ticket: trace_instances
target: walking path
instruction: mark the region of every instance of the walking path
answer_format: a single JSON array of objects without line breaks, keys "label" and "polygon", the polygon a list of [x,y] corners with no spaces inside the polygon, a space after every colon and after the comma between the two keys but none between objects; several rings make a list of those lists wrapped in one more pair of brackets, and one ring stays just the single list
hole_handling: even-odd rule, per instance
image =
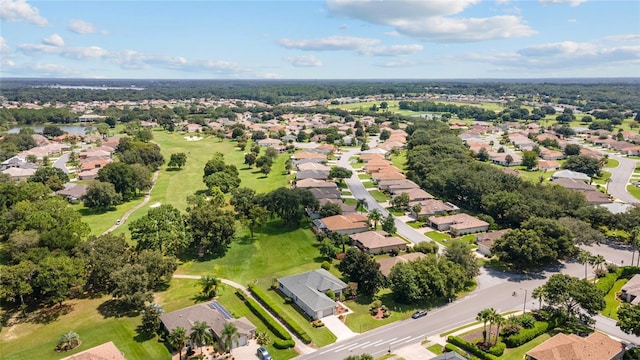
[{"label": "walking path", "polygon": [[146,205],[149,201],[151,197],[151,193],[156,183],[160,170],[156,170],[153,175],[151,188],[149,190],[146,194],[142,202],[129,210],[120,218],[120,222],[112,226],[103,233],[103,235],[113,231],[119,227],[119,226],[123,225],[128,218],[133,212]]},{"label": "walking path", "polygon": [[[247,287],[240,284],[231,280],[225,279],[220,279],[222,283],[243,291],[246,296],[256,301],[267,313],[271,314],[271,312],[267,309],[257,300],[253,296],[248,290]],[[293,339],[295,343],[295,348],[300,355],[307,354],[317,350],[305,344],[293,334],[291,334]],[[197,280],[201,278],[201,276],[195,275],[184,275],[174,274],[172,278],[183,279],[192,279]],[[272,316],[273,319],[280,324],[283,328],[287,329],[287,327],[278,319]]]}]

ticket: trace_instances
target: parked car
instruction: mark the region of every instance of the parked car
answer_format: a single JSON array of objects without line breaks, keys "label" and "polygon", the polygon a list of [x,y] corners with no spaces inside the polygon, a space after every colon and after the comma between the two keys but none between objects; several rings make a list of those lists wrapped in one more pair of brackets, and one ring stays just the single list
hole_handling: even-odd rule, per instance
[{"label": "parked car", "polygon": [[121,220],[120,219],[116,221],[116,225],[120,225],[121,224]]},{"label": "parked car", "polygon": [[259,359],[264,360],[272,360],[272,357],[264,347],[259,347],[257,350],[257,355]]},{"label": "parked car", "polygon": [[413,313],[411,317],[414,319],[418,319],[419,318],[427,315],[428,313],[428,311],[423,309],[419,310],[417,310],[417,311]]}]

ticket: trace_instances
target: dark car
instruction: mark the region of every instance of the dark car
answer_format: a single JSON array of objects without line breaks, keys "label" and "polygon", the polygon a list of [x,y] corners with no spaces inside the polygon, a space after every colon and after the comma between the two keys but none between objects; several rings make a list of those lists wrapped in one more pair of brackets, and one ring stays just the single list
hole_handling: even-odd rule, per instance
[{"label": "dark car", "polygon": [[423,309],[419,310],[417,310],[417,311],[413,313],[411,317],[414,319],[416,319],[427,315],[428,313],[428,311]]},{"label": "dark car", "polygon": [[259,347],[257,350],[257,356],[262,360],[272,360],[272,357],[264,347]]}]

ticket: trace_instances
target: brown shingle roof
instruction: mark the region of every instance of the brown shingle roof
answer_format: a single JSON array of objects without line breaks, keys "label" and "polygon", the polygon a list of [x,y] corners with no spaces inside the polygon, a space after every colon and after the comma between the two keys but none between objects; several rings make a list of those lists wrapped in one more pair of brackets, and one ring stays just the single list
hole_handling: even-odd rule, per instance
[{"label": "brown shingle roof", "polygon": [[406,245],[405,241],[399,238],[393,236],[389,236],[388,232],[382,231],[368,231],[364,232],[350,235],[351,240],[358,242],[364,247],[368,249],[374,249],[384,247],[393,246],[397,246]]},{"label": "brown shingle roof", "polygon": [[595,332],[585,338],[574,335],[567,335],[560,333],[529,351],[527,355],[536,360],[609,360],[613,358],[624,350],[624,345],[598,332]]},{"label": "brown shingle roof", "polygon": [[321,220],[329,231],[335,231],[342,230],[355,229],[364,227],[368,227],[367,220],[368,220],[367,216],[357,213],[352,214],[344,215],[337,215],[328,217],[321,219]]},{"label": "brown shingle roof", "polygon": [[116,346],[112,341],[102,344],[81,352],[62,359],[60,360],[126,360],[123,354]]}]

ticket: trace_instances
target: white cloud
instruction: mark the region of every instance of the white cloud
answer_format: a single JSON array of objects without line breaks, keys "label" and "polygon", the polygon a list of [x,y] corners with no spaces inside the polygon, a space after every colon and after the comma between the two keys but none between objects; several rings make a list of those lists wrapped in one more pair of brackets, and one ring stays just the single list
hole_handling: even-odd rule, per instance
[{"label": "white cloud", "polygon": [[428,41],[439,42],[468,42],[507,38],[525,37],[536,33],[528,26],[520,16],[508,15],[478,18],[453,17],[471,6],[477,4],[480,0],[400,0],[390,1],[368,0],[327,0],[327,7],[336,16],[347,16],[376,24],[391,26],[399,33]]},{"label": "white cloud", "polygon": [[63,57],[81,60],[86,59],[92,59],[105,58],[109,56],[110,52],[97,46],[83,47],[62,47],[49,45],[35,44],[22,44],[17,47],[21,52],[27,55],[56,54]]},{"label": "white cloud", "polygon": [[566,3],[574,7],[579,5],[582,3],[586,2],[588,0],[539,0],[540,3],[544,5],[549,5],[564,4]]},{"label": "white cloud", "polygon": [[613,35],[605,37],[604,36],[601,40],[605,42],[640,42],[640,34],[622,34],[618,35]]},{"label": "white cloud", "polygon": [[514,53],[505,53],[488,55],[480,54],[473,54],[466,56],[467,59],[480,62],[484,62],[513,69],[537,69],[541,71],[549,71],[557,69],[576,69],[617,66],[624,64],[640,64],[640,45],[632,46],[605,47],[598,43],[576,42],[566,41],[564,42],[552,43],[536,45],[524,48]]},{"label": "white cloud", "polygon": [[384,32],[384,35],[391,37],[399,37],[402,35],[399,32],[395,31],[387,31],[389,32]]},{"label": "white cloud", "polygon": [[62,37],[56,33],[55,33],[47,37],[43,38],[42,41],[43,44],[48,45],[59,47],[65,46],[64,45],[64,41]]},{"label": "white cloud", "polygon": [[72,19],[68,25],[68,29],[73,32],[79,34],[92,34],[96,33],[107,34],[106,30],[99,30],[92,24],[88,22],[78,19]]},{"label": "white cloud", "polygon": [[79,72],[61,65],[46,63],[17,63],[8,59],[3,59],[0,62],[2,68],[2,72],[7,74],[19,76],[75,76],[79,75]]},{"label": "white cloud", "polygon": [[0,36],[0,54],[7,54],[11,52],[11,50],[4,37]]},{"label": "white cloud", "polygon": [[27,3],[26,0],[0,0],[0,19],[11,22],[26,21],[41,27],[47,26],[48,22],[46,18],[40,16],[39,11],[37,8]]},{"label": "white cloud", "polygon": [[341,36],[332,36],[332,37],[304,40],[300,40],[282,39],[278,41],[279,44],[286,48],[310,51],[320,51],[343,50],[355,50],[374,45],[380,42],[378,39]]},{"label": "white cloud", "polygon": [[418,44],[412,44],[408,45],[401,45],[381,46],[377,46],[360,49],[358,52],[363,55],[372,56],[396,56],[413,54],[419,52],[423,50],[423,46]]},{"label": "white cloud", "polygon": [[289,63],[293,66],[298,67],[319,67],[323,66],[322,61],[313,55],[300,55],[302,56],[285,57],[284,60]]}]

